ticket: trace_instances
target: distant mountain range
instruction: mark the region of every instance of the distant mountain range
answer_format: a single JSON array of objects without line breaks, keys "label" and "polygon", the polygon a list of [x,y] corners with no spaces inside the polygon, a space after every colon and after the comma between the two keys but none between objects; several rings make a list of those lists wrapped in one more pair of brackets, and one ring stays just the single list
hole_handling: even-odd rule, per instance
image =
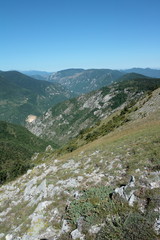
[{"label": "distant mountain range", "polygon": [[38,80],[43,80],[48,81],[48,77],[52,74],[52,72],[40,71],[32,70],[30,71],[24,71],[20,72],[22,73]]},{"label": "distant mountain range", "polygon": [[32,76],[35,75],[48,76],[53,73],[51,72],[43,71],[31,70],[29,71],[24,71],[20,72],[26,75]]},{"label": "distant mountain range", "polygon": [[53,73],[49,73],[37,71],[34,71],[22,72],[30,76],[39,80],[44,80],[49,81],[53,83],[58,83],[64,86],[71,91],[72,91],[79,95],[83,93],[85,93],[98,89],[102,87],[110,84],[114,82],[125,73],[116,70],[106,69],[90,69],[86,70],[82,69],[65,69],[67,70],[63,70]]},{"label": "distant mountain range", "polygon": [[0,120],[4,120],[9,122],[16,123],[24,124],[26,119],[29,114],[32,114],[37,116],[41,114],[49,108],[54,105],[62,101],[69,99],[74,96],[76,96],[64,87],[59,84],[45,81],[39,81],[21,73],[16,71],[10,71],[6,72],[0,71]]},{"label": "distant mountain range", "polygon": [[134,72],[134,73],[143,74],[143,75],[155,78],[160,78],[160,70],[158,69],[144,68],[130,68],[132,69],[128,69],[123,72],[125,72],[129,73]]},{"label": "distant mountain range", "polygon": [[[74,69],[69,69],[58,71],[59,72],[53,71],[55,72],[38,71],[34,70],[30,71],[22,71],[22,73],[33,77],[38,76],[44,80],[49,80],[51,78],[56,74],[61,75],[62,73],[62,77],[67,77],[75,75],[77,73],[81,73],[89,70],[80,69],[72,68]],[[119,70],[119,71],[127,73],[132,73],[132,72],[144,75],[146,76],[160,78],[160,69],[144,68],[138,68],[134,67],[136,68],[127,69],[123,70]],[[102,70],[100,69],[95,69],[98,70]]]},{"label": "distant mountain range", "polygon": [[120,78],[118,83],[115,83],[109,86],[101,88],[100,90],[94,91],[90,93],[81,95],[80,97],[72,99],[56,105],[50,109],[41,117],[32,123],[27,123],[27,128],[33,133],[46,139],[52,140],[61,145],[65,143],[70,139],[74,137],[82,130],[93,125],[99,120],[110,115],[114,111],[118,108],[124,106],[122,105],[136,100],[147,91],[151,91],[159,87],[160,87],[160,79],[155,79],[143,76],[143,75],[132,73],[131,74],[127,74]]},{"label": "distant mountain range", "polygon": [[87,70],[81,69],[69,69],[50,74],[46,72],[31,71],[27,74],[41,74],[42,78],[46,78],[50,81],[43,80],[39,81],[38,80],[16,71],[0,71],[0,120],[16,123],[24,125],[26,119],[29,115],[33,115],[36,117],[41,115],[50,108],[61,102],[79,95],[90,92],[123,80],[129,78],[142,78],[145,76],[131,74],[125,75],[126,73],[121,71],[106,69],[91,69]]},{"label": "distant mountain range", "polygon": [[91,91],[96,90],[104,86],[110,85],[112,83],[118,80],[124,73],[121,72],[116,70],[104,69],[90,69],[86,70],[80,69],[70,69],[66,70],[60,71],[49,76],[49,81],[56,83],[59,83],[69,89],[69,90],[74,92],[78,94],[87,93]]},{"label": "distant mountain range", "polygon": [[35,78],[39,80],[44,80],[49,81],[55,83],[59,83],[61,84],[70,90],[77,93],[78,94],[86,93],[101,88],[101,87],[109,85],[116,81],[122,76],[127,73],[136,73],[155,78],[160,78],[160,70],[156,69],[146,68],[135,68],[123,70],[100,69],[86,69],[88,70],[80,69],[76,69],[72,68],[74,69],[69,69],[63,70],[56,72],[53,73],[40,71],[28,71],[22,72],[34,78]]}]

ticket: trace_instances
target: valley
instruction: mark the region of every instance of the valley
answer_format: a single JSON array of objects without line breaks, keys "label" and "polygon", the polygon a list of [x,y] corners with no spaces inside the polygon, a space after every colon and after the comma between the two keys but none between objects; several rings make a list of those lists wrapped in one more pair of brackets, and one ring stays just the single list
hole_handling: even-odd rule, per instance
[{"label": "valley", "polygon": [[109,117],[112,113],[123,108],[128,105],[132,105],[142,97],[148,92],[153,90],[158,87],[160,87],[160,80],[148,78],[142,75],[131,73],[133,74],[127,74],[120,78],[119,82],[106,87],[104,87],[99,90],[84,94],[77,98],[72,99],[58,104],[47,111],[43,116],[38,118],[34,121],[25,125],[29,130],[36,135],[46,139],[51,140],[61,146],[66,143],[70,140],[75,137],[82,131],[87,128],[91,127],[95,124],[102,119]]},{"label": "valley", "polygon": [[76,95],[72,93],[59,84],[53,84],[49,82],[45,81],[39,81],[20,73],[21,72],[14,71],[2,72],[1,70],[0,75],[0,120],[9,121],[7,122],[14,123],[24,125],[26,119],[30,114],[38,116],[45,112],[49,107],[53,106],[62,101],[66,100],[75,96]]},{"label": "valley", "polygon": [[[118,71],[110,71],[111,76],[108,69],[99,71],[78,69],[70,69],[51,74],[51,81],[34,80],[16,72],[0,73],[1,95],[1,109],[6,108],[4,112],[0,111],[0,149],[1,159],[0,178],[1,182],[0,191],[0,240],[6,240],[92,240],[158,240],[160,236],[160,108],[160,78],[145,76],[140,73],[122,73]],[[21,102],[22,115],[21,119],[17,119],[17,107]],[[25,112],[25,101],[32,106]],[[23,126],[13,124],[15,121]],[[114,78],[115,73],[118,77]]]}]

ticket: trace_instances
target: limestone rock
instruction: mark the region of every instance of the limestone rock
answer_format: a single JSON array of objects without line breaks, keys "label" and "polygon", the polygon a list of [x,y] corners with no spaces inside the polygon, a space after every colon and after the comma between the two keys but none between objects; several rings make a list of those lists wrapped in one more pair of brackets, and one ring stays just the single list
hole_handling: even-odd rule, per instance
[{"label": "limestone rock", "polygon": [[52,203],[52,201],[43,201],[45,202],[40,202],[35,210],[35,212],[40,212],[44,211],[46,207]]},{"label": "limestone rock", "polygon": [[13,235],[11,234],[7,234],[5,238],[7,239],[5,240],[13,240]]},{"label": "limestone rock", "polygon": [[71,229],[67,221],[67,220],[64,219],[62,225],[61,233],[63,234],[69,232]]},{"label": "limestone rock", "polygon": [[97,234],[100,230],[102,227],[103,226],[105,225],[103,224],[99,225],[95,225],[91,226],[90,230],[89,228],[89,233],[92,234]]},{"label": "limestone rock", "polygon": [[131,176],[131,178],[128,184],[119,188],[117,188],[115,189],[115,193],[118,193],[123,199],[127,200],[130,206],[134,206],[133,205],[137,198],[136,197],[134,194],[135,190],[134,188],[135,186],[135,180],[134,176]]},{"label": "limestone rock", "polygon": [[52,149],[51,145],[49,145],[47,146],[45,151],[47,152],[48,151],[53,151],[53,147]]},{"label": "limestone rock", "polygon": [[160,217],[159,215],[159,219],[157,219],[154,225],[154,229],[157,234],[160,234]]},{"label": "limestone rock", "polygon": [[0,233],[0,239],[1,239],[6,235],[4,233]]},{"label": "limestone rock", "polygon": [[85,235],[81,233],[78,229],[75,229],[75,230],[71,232],[71,236],[73,240],[77,240],[75,239],[80,240],[78,239],[83,240],[85,239]]}]

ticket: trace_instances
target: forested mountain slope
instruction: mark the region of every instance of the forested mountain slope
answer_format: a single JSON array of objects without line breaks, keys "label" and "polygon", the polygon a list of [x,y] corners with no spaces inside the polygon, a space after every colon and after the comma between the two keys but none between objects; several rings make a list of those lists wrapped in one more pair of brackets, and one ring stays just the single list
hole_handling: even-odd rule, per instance
[{"label": "forested mountain slope", "polygon": [[58,84],[53,84],[49,82],[45,81],[39,81],[23,74],[15,71],[2,72],[1,70],[0,75],[0,120],[3,120],[14,123],[19,123],[24,125],[26,117],[31,114],[38,116],[48,109],[50,107],[60,102],[75,96],[75,95],[60,85]]},{"label": "forested mountain slope", "polygon": [[0,122],[0,184],[6,181],[11,180],[20,175],[24,174],[29,168],[33,167],[33,163],[31,163],[31,159],[32,155],[36,152],[40,152],[44,151],[48,144],[48,143],[37,137],[31,133],[25,128],[21,126],[1,121]]},{"label": "forested mountain slope", "polygon": [[41,117],[32,122],[27,124],[27,128],[33,133],[43,138],[55,141],[57,144],[61,145],[65,143],[72,138],[78,135],[80,131],[95,124],[99,120],[107,117],[113,113],[116,110],[125,106],[132,102],[137,100],[146,93],[155,89],[160,85],[160,80],[158,79],[147,78],[142,75],[132,74],[128,74],[119,82],[92,92],[88,94],[82,95],[80,97],[69,100],[62,103],[58,104],[50,109]]},{"label": "forested mountain slope", "polygon": [[106,69],[86,69],[88,70],[80,69],[67,69],[65,70],[59,71],[50,75],[49,80],[49,81],[62,84],[62,85],[67,87],[70,90],[74,92],[79,94],[91,92],[91,91],[99,89],[112,83],[117,81],[119,77],[120,77],[125,74],[124,73],[120,71],[116,70]]}]

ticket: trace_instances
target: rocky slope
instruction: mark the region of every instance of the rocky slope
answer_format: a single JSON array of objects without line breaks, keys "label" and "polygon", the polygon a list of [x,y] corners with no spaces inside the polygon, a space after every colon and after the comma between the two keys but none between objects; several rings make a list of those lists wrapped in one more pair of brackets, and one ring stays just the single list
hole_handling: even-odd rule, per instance
[{"label": "rocky slope", "polygon": [[118,109],[122,108],[130,102],[136,101],[148,91],[150,91],[160,86],[160,79],[155,79],[147,78],[141,75],[128,74],[124,77],[125,81],[120,82],[90,93],[81,96],[56,105],[51,109],[50,109],[41,117],[32,122],[27,124],[27,128],[34,134],[43,138],[51,140],[59,145],[65,144],[69,140],[74,137],[78,135],[80,131],[95,124],[99,120],[103,118],[107,117],[112,113]]},{"label": "rocky slope", "polygon": [[68,88],[69,90],[74,92],[78,94],[87,93],[89,92],[111,84],[112,83],[117,81],[119,77],[120,77],[125,74],[117,70],[105,69],[90,69],[86,70],[82,69],[68,69],[66,70],[58,71],[58,72],[51,74],[48,80],[55,83],[59,83]]},{"label": "rocky slope", "polygon": [[58,84],[53,84],[46,81],[39,81],[20,73],[15,71],[11,71],[5,72],[0,71],[0,120],[8,121],[8,122],[24,124],[27,116],[31,114],[36,116],[41,114],[45,111],[50,107],[62,101],[69,99],[75,95],[65,88]]},{"label": "rocky slope", "polygon": [[160,89],[157,89],[151,94],[140,101],[137,105],[137,109],[129,115],[132,120],[105,136],[100,138],[93,142],[78,149],[70,154],[55,158],[54,152],[49,148],[42,154],[35,155],[32,159],[33,163],[38,165],[17,180],[1,186],[0,191],[0,206],[1,210],[0,217],[0,239],[5,240],[31,240],[46,239],[50,240],[77,239],[85,240],[94,239],[103,240],[101,239],[116,240],[122,239],[147,240],[159,239],[160,233],[160,173],[159,168],[160,150],[160,109],[159,105],[160,99]]}]

